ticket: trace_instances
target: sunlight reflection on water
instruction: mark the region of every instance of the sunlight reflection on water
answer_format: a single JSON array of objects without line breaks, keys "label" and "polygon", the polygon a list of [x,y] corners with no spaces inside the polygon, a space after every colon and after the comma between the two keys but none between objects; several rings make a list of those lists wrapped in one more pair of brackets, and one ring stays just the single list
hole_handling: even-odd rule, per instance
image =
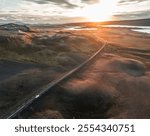
[{"label": "sunlight reflection on water", "polygon": [[133,32],[134,31],[145,33],[150,33],[150,26],[137,26],[123,25],[102,25],[102,27],[114,27],[118,28],[116,27],[127,28],[131,28]]},{"label": "sunlight reflection on water", "polygon": [[81,30],[97,30],[97,28],[90,28],[79,26],[73,26],[65,28],[65,30],[78,30],[76,31]]}]

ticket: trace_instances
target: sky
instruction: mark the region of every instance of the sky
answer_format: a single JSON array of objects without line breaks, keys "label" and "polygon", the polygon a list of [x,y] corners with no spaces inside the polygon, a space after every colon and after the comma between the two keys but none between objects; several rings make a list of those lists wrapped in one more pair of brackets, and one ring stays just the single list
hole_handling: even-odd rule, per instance
[{"label": "sky", "polygon": [[41,23],[47,24],[48,23],[52,24],[57,23],[80,22],[81,21],[97,21],[118,20],[126,20],[135,19],[150,18],[150,0],[0,0],[0,22],[4,23],[7,22],[19,22],[32,23],[36,24]]}]

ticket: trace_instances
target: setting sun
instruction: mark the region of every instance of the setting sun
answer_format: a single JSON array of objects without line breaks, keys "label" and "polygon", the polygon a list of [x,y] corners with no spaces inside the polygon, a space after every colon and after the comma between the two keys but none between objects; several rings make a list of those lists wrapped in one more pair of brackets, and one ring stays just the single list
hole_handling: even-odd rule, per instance
[{"label": "setting sun", "polygon": [[102,21],[110,19],[113,14],[114,10],[115,12],[116,6],[116,0],[110,0],[112,1],[108,0],[99,0],[101,1],[97,4],[91,5],[87,7],[84,8],[83,11],[85,17],[90,21],[96,22],[98,21]]}]

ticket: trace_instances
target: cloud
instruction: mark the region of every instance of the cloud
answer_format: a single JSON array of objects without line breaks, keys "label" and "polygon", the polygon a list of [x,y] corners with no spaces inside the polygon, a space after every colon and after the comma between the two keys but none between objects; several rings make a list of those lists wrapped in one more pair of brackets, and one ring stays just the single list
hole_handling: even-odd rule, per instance
[{"label": "cloud", "polygon": [[121,0],[117,3],[122,4],[127,4],[136,3],[145,2],[149,0]]},{"label": "cloud", "polygon": [[[18,19],[23,18],[27,22],[33,19],[37,20],[34,22],[42,22],[43,19],[45,23],[53,21],[59,23],[64,22],[68,22],[84,20],[83,17],[89,13],[87,11],[84,15],[83,13],[83,9],[94,4],[101,2],[108,1],[109,3],[109,0],[58,0],[12,0],[14,1],[6,0],[0,0],[0,15],[4,14],[8,14],[3,16],[2,21],[4,17],[8,20],[15,20],[17,17]],[[115,11],[113,12],[114,18],[119,20],[122,19],[131,19],[146,18],[150,18],[150,9],[149,11],[150,0],[116,0],[117,3]],[[11,14],[15,14],[15,17],[12,17]],[[16,15],[24,15],[19,17]],[[24,18],[25,14],[28,17]],[[11,18],[6,18],[8,16]],[[36,17],[36,16],[40,16],[41,17]],[[30,19],[30,15],[32,16]]]},{"label": "cloud", "polygon": [[82,0],[83,3],[92,4],[98,3],[100,0]]},{"label": "cloud", "polygon": [[141,19],[150,18],[150,13],[149,15],[150,11],[150,10],[145,10],[141,11],[129,12],[117,14],[113,16],[115,20],[116,18],[116,20],[120,19],[123,20],[121,19],[125,20],[124,19],[130,20],[128,19]]},{"label": "cloud", "polygon": [[74,8],[78,6],[76,5],[71,3],[67,0],[25,0],[28,1],[40,4],[48,4],[53,3],[54,5],[61,6],[67,8]]},{"label": "cloud", "polygon": [[0,14],[0,25],[3,21],[4,23],[7,22],[17,23],[38,24],[55,24],[66,23],[75,22],[82,21],[82,22],[87,20],[83,17],[69,17],[61,15],[55,15],[55,16],[53,15],[49,16],[33,15],[27,15],[21,14],[23,15],[15,14],[16,15],[12,14]]},{"label": "cloud", "polygon": [[83,4],[94,4],[99,2],[101,0],[75,0],[77,1],[73,0],[25,0],[28,1],[40,4],[47,4],[52,3],[58,6],[68,8],[74,8],[79,7]]}]

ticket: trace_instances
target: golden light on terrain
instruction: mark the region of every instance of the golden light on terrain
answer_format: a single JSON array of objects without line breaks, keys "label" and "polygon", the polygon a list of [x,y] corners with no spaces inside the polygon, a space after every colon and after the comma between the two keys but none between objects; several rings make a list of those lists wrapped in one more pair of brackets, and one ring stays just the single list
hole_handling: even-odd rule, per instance
[{"label": "golden light on terrain", "polygon": [[115,0],[99,0],[101,1],[97,4],[91,5],[83,9],[83,13],[86,18],[90,21],[96,22],[98,21],[102,21],[111,19],[111,15],[112,16],[114,11],[116,10],[117,6],[117,1]]}]

